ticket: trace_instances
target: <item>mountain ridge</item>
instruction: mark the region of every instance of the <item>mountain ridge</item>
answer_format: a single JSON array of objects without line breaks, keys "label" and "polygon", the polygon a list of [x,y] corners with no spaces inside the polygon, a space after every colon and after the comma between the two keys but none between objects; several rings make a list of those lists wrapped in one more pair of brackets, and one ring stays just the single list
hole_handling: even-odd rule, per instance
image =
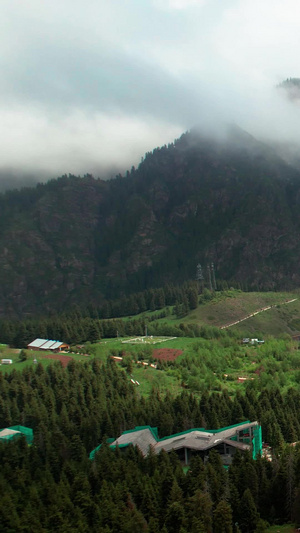
[{"label": "mountain ridge", "polygon": [[275,150],[234,126],[227,137],[220,135],[218,139],[210,138],[194,130],[184,134],[175,142],[146,154],[138,168],[107,182],[88,175],[83,177],[65,176],[46,184],[0,195],[0,244],[3,251],[0,257],[0,316],[22,316],[60,311],[77,303],[99,302],[104,298],[115,298],[125,293],[135,292],[169,282],[181,282],[195,277],[196,264],[214,262],[218,279],[234,280],[249,288],[286,289],[293,288],[300,284],[298,269],[300,254],[300,216],[298,212],[300,193],[300,172],[277,155]]}]

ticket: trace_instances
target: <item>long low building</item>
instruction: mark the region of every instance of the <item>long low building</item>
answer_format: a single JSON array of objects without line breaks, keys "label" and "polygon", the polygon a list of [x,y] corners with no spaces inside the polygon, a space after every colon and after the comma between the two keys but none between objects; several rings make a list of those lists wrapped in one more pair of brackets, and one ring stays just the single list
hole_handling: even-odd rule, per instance
[{"label": "long low building", "polygon": [[41,350],[59,352],[66,349],[69,349],[69,345],[60,341],[46,339],[42,339],[38,338],[27,345],[27,349],[34,350]]},{"label": "long low building", "polygon": [[[139,426],[132,430],[123,432],[118,438],[110,442],[110,448],[118,447],[122,449],[130,445],[137,446],[145,457],[149,453],[150,447],[157,454],[161,451],[169,452],[174,449],[181,461],[188,465],[192,456],[196,454],[201,456],[205,460],[210,450],[214,448],[220,455],[225,466],[231,465],[233,455],[238,448],[241,451],[250,451],[254,460],[262,451],[262,438],[261,427],[257,421],[253,422],[247,421],[242,423],[216,430],[208,430],[201,428],[192,429],[163,438],[159,439],[157,429],[149,426]],[[90,459],[94,459],[95,455],[101,447],[101,444],[90,453]]]}]

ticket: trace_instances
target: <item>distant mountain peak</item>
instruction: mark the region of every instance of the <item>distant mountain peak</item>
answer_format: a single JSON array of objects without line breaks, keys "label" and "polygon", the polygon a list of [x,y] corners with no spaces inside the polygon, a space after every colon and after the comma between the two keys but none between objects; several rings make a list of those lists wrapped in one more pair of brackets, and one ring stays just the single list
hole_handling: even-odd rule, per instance
[{"label": "distant mountain peak", "polygon": [[290,78],[288,78],[279,84],[277,87],[278,88],[285,91],[286,96],[291,100],[299,100],[300,98],[300,78],[293,77]]}]

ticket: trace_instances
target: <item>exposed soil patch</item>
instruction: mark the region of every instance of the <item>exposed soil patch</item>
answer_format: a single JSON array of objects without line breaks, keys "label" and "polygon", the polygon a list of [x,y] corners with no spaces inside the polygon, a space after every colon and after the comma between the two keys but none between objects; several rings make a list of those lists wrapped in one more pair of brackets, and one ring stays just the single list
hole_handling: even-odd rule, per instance
[{"label": "exposed soil patch", "polygon": [[183,351],[178,349],[164,348],[160,348],[162,349],[154,349],[153,352],[153,358],[163,361],[174,361],[177,357],[183,353]]},{"label": "exposed soil patch", "polygon": [[73,357],[64,355],[58,354],[53,354],[45,356],[44,357],[44,358],[57,360],[61,361],[63,367],[65,368],[72,359],[72,358]]}]

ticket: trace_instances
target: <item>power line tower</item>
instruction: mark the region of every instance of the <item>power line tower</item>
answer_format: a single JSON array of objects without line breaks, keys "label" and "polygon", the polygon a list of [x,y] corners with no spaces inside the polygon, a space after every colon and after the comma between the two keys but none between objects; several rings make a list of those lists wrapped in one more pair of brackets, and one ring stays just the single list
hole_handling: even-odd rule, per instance
[{"label": "power line tower", "polygon": [[213,288],[212,285],[211,270],[210,265],[207,265],[208,277],[209,284],[209,288],[212,292]]},{"label": "power line tower", "polygon": [[198,281],[202,281],[204,278],[201,264],[199,263],[197,264],[196,279]]},{"label": "power line tower", "polygon": [[214,263],[212,261],[211,266],[211,271],[212,281],[213,289],[215,290],[217,289],[215,275]]},{"label": "power line tower", "polygon": [[201,264],[199,263],[197,264],[196,273],[196,280],[198,281],[199,293],[201,288],[203,291],[203,284],[204,278]]}]

